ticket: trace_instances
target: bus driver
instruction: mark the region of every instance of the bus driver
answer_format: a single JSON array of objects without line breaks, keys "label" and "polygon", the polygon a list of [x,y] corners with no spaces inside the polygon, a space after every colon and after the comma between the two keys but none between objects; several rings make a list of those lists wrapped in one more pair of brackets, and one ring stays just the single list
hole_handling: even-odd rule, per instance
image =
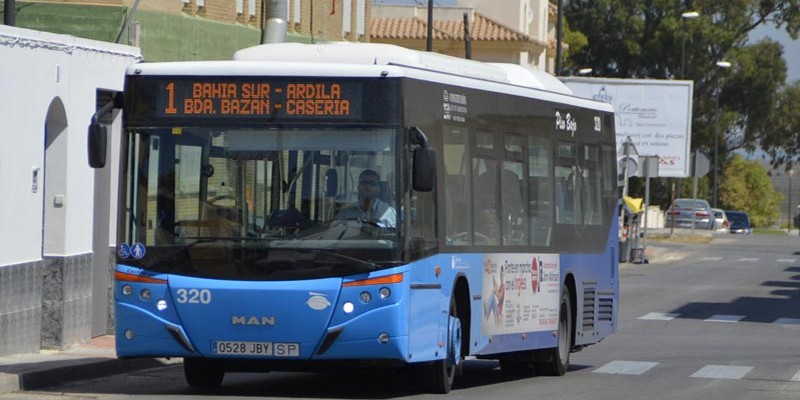
[{"label": "bus driver", "polygon": [[378,197],[380,190],[380,178],[378,172],[368,169],[361,172],[359,176],[358,193],[358,204],[348,207],[342,209],[336,214],[335,219],[340,220],[356,220],[371,221],[384,228],[395,228],[396,224],[396,212],[395,208],[385,202]]}]

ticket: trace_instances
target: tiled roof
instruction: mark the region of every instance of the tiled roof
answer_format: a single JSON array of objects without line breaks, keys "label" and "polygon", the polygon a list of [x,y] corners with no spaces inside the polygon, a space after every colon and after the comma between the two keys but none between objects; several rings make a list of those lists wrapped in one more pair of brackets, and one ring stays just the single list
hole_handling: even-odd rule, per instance
[{"label": "tiled roof", "polygon": [[[417,17],[406,18],[386,17],[384,18],[372,18],[370,26],[370,36],[375,39],[425,39],[427,35],[427,22]],[[498,23],[474,11],[470,24],[470,40],[477,41],[526,42],[532,40],[528,36]],[[433,32],[434,40],[464,40],[463,21],[459,20],[433,20]]]}]

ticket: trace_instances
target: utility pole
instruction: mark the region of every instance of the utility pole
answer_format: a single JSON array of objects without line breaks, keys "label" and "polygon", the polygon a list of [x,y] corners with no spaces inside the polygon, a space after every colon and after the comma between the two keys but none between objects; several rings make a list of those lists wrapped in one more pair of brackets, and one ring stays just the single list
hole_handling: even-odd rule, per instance
[{"label": "utility pole", "polygon": [[465,12],[463,15],[464,30],[465,40],[465,55],[466,59],[472,59],[471,44],[470,32],[469,27],[469,18],[468,13]]},{"label": "utility pole", "polygon": [[555,68],[554,75],[556,76],[560,76],[562,52],[562,27],[563,10],[562,12],[563,4],[563,0],[558,0],[557,5],[557,14],[556,37],[557,35]]},{"label": "utility pole", "polygon": [[5,0],[4,5],[4,24],[8,26],[15,26],[15,22],[16,10],[15,0]]},{"label": "utility pole", "polygon": [[433,0],[428,0],[427,25],[427,40],[426,51],[431,52],[433,51],[432,44],[432,40],[433,40],[432,36],[433,32],[432,28],[433,22]]}]

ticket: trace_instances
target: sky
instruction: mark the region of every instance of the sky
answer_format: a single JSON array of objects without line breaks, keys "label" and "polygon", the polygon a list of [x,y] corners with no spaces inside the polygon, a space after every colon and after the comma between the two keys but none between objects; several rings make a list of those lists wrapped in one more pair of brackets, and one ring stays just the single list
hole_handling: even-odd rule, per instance
[{"label": "sky", "polygon": [[769,37],[783,45],[784,49],[784,59],[787,63],[787,83],[800,80],[800,39],[793,41],[789,35],[784,30],[778,30],[771,26],[762,26],[750,33],[749,39],[754,43],[765,37]]},{"label": "sky", "polygon": [[[750,40],[754,43],[763,38],[768,36],[782,44],[784,48],[784,58],[787,63],[787,83],[800,80],[800,40],[793,41],[785,31],[778,30],[771,26],[762,26],[754,30],[750,35]],[[402,4],[427,6],[429,0],[372,0],[373,4]],[[434,0],[434,6],[440,7],[445,6],[453,6],[457,0]]]}]

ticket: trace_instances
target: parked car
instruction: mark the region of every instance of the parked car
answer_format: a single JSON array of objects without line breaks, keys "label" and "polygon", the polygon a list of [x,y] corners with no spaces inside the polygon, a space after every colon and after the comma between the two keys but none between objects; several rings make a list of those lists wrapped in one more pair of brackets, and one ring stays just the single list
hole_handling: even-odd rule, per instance
[{"label": "parked car", "polygon": [[710,230],[714,228],[714,222],[713,213],[711,207],[707,201],[702,199],[696,199],[682,198],[675,200],[673,205],[668,208],[665,214],[665,227],[692,228],[692,222],[693,220],[695,229],[706,229]]},{"label": "parked car", "polygon": [[752,234],[752,228],[751,223],[748,216],[746,212],[742,211],[738,211],[726,210],[725,212],[730,224],[730,233],[745,234]]},{"label": "parked car", "polygon": [[722,232],[729,232],[729,221],[726,214],[724,210],[716,208],[711,208],[714,216],[714,230]]}]

